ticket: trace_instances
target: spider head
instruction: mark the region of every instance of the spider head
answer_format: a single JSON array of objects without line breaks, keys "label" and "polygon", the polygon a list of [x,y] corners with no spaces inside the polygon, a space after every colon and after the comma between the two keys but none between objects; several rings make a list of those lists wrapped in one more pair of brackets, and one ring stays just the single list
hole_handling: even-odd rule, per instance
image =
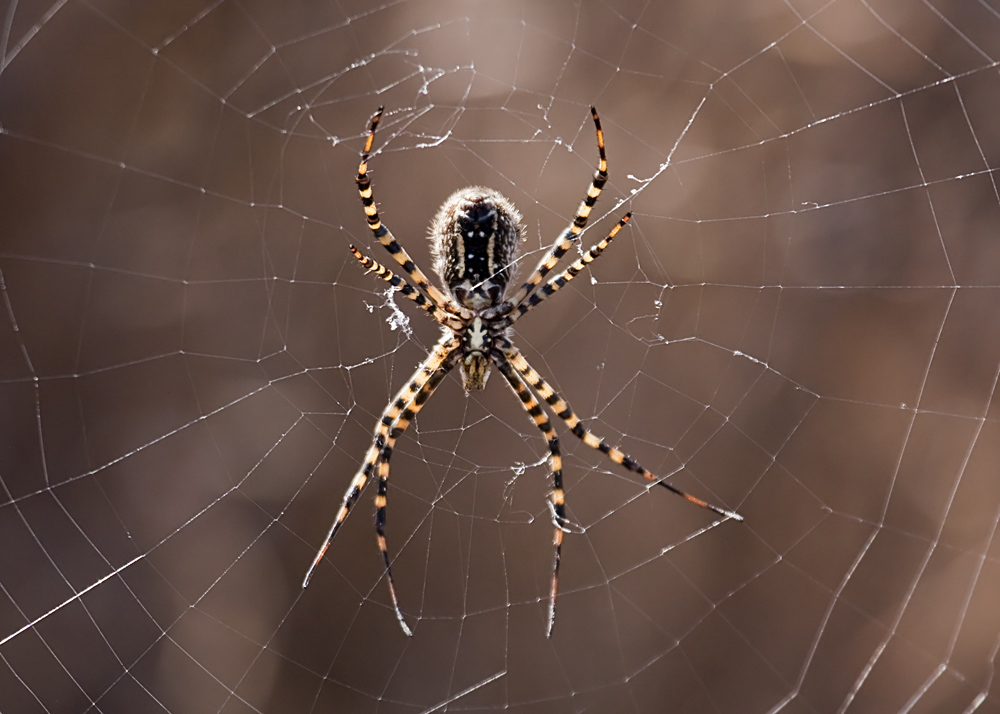
[{"label": "spider head", "polygon": [[482,187],[469,187],[453,193],[440,208],[430,228],[430,236],[434,258],[434,268],[454,300],[460,305],[475,310],[480,310],[500,304],[512,273],[513,262],[521,234],[521,216],[509,201],[496,191]]}]

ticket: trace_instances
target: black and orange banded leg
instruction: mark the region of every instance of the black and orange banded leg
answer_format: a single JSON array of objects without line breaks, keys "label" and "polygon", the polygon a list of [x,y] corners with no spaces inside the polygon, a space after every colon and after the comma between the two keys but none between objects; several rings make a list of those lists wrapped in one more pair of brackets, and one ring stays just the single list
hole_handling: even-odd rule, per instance
[{"label": "black and orange banded leg", "polygon": [[307,587],[314,572],[363,489],[374,475],[380,461],[383,449],[399,417],[410,408],[424,387],[444,365],[449,364],[455,352],[459,349],[461,342],[458,338],[444,336],[437,344],[404,387],[400,390],[381,416],[374,431],[373,442],[367,453],[363,464],[346,491],[340,508],[327,534],[325,541],[318,551],[303,580],[302,587]]},{"label": "black and orange banded leg", "polygon": [[414,396],[410,403],[400,412],[388,434],[380,453],[378,467],[378,491],[375,499],[376,509],[376,525],[378,546],[384,560],[386,577],[396,617],[404,633],[408,636],[412,636],[412,632],[406,623],[398,601],[391,569],[391,560],[388,550],[385,534],[386,512],[389,465],[396,440],[401,436],[440,383],[454,365],[453,361],[447,361],[435,371]]},{"label": "black and orange banded leg", "polygon": [[683,491],[660,479],[642,466],[629,455],[610,445],[584,427],[567,402],[562,399],[527,362],[521,353],[506,339],[502,349],[503,353],[517,372],[542,398],[584,444],[604,454],[612,461],[683,498],[694,504],[728,518],[740,521],[744,518],[735,512],[707,502]]},{"label": "black and orange banded leg", "polygon": [[395,288],[405,297],[414,302],[438,322],[456,331],[462,329],[462,324],[459,318],[440,309],[422,293],[411,285],[403,278],[396,275],[389,269],[368,256],[361,253],[351,244],[349,248],[354,256],[367,271],[375,274]]},{"label": "black and orange banded leg", "polygon": [[553,485],[553,489],[549,497],[555,527],[553,541],[555,553],[549,600],[549,612],[546,636],[551,637],[554,628],[556,600],[558,592],[558,581],[563,533],[567,531],[567,522],[565,512],[565,497],[562,478],[562,465],[559,439],[548,418],[526,384],[502,354],[494,351],[493,358],[494,362],[522,403],[524,408],[535,424],[546,438],[549,454]]},{"label": "black and orange banded leg", "polygon": [[599,155],[599,164],[585,198],[580,205],[572,223],[559,237],[540,262],[533,273],[517,292],[506,303],[516,307],[537,287],[565,254],[586,225],[591,212],[608,179],[607,163],[602,129],[599,116],[595,108],[591,106],[591,113],[595,125]]},{"label": "black and orange banded leg", "polygon": [[577,260],[568,267],[559,275],[549,280],[539,291],[532,294],[525,300],[516,306],[516,310],[510,315],[509,322],[511,323],[566,285],[601,255],[618,233],[626,224],[631,217],[631,212],[624,215],[604,239],[594,245]]},{"label": "black and orange banded leg", "polygon": [[361,157],[356,181],[367,219],[368,225],[375,237],[388,251],[410,278],[418,289],[424,292],[439,309],[452,314],[465,314],[456,308],[437,287],[430,283],[426,276],[415,264],[405,250],[381,221],[374,200],[370,177],[368,175],[368,163],[377,127],[385,107],[379,107],[378,111],[371,117],[368,136]]}]

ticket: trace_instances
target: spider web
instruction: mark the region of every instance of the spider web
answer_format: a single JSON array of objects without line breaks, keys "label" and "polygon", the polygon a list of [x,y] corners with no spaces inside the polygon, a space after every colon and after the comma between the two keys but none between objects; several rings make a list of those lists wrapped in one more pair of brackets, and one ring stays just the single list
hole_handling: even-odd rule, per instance
[{"label": "spider web", "polygon": [[[861,1],[710,3],[503,2],[267,3],[238,0],[150,3],[11,0],[0,33],[0,416],[0,712],[657,712],[1000,712],[995,666],[1000,639],[1000,423],[995,396],[1000,372],[999,9],[994,2]],[[679,487],[742,513],[745,524],[718,519],[636,479],[572,438],[561,423],[569,516],[555,636],[544,636],[552,547],[544,441],[499,376],[473,397],[449,376],[397,446],[390,483],[387,531],[401,603],[415,636],[405,639],[392,613],[370,517],[371,492],[364,495],[307,590],[299,583],[368,447],[376,417],[437,339],[437,326],[354,264],[349,242],[387,259],[370,238],[352,180],[369,115],[386,105],[371,169],[382,217],[426,271],[426,225],[449,192],[468,183],[496,187],[526,215],[523,276],[573,215],[597,162],[589,105],[602,112],[611,178],[583,242],[596,242],[627,209],[634,219],[593,269],[518,323],[517,345],[590,427]]]}]

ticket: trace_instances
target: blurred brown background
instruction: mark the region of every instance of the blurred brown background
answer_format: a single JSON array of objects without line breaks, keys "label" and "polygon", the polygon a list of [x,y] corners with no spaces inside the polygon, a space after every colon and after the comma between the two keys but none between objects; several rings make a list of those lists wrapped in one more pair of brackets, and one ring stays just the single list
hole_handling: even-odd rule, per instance
[{"label": "blurred brown background", "polygon": [[[1000,9],[989,2],[390,2],[70,2],[7,4],[0,47],[0,419],[0,712],[835,712],[1000,712],[994,668],[1000,639],[999,428],[995,395],[1000,364],[1000,133]],[[489,184],[512,199],[526,217],[525,272],[574,213],[597,161],[589,105],[602,113],[611,177],[584,242],[596,241],[626,209],[635,219],[591,272],[518,324],[518,345],[589,425],[681,488],[740,511],[746,523],[723,522],[631,477],[574,440],[562,426],[569,511],[578,528],[565,541],[556,635],[544,638],[551,544],[544,442],[499,376],[473,397],[450,376],[396,449],[387,527],[401,603],[416,636],[404,638],[389,607],[366,492],[307,590],[299,583],[368,445],[376,417],[436,339],[438,329],[407,302],[408,329],[392,329],[383,284],[354,266],[347,243],[372,246],[353,181],[368,116],[386,105],[371,169],[383,218],[427,270],[426,227],[442,199],[462,184]]]}]

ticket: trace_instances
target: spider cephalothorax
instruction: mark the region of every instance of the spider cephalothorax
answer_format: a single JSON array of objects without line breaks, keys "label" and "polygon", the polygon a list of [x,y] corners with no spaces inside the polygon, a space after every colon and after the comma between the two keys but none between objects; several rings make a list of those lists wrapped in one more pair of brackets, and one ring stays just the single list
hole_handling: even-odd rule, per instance
[{"label": "spider cephalothorax", "polygon": [[460,362],[464,388],[467,392],[478,391],[484,388],[490,372],[490,357],[495,347],[496,339],[503,331],[508,330],[500,320],[484,318],[481,314],[475,314],[470,321],[459,333],[462,357]]},{"label": "spider cephalothorax", "polygon": [[568,404],[535,371],[513,343],[513,323],[566,284],[600,256],[630,217],[627,213],[607,235],[561,273],[538,287],[578,238],[607,179],[605,150],[598,113],[591,107],[600,158],[597,171],[572,223],[559,236],[530,276],[512,296],[504,299],[521,233],[521,216],[511,203],[494,190],[474,186],[455,192],[443,203],[430,227],[434,266],[448,294],[434,287],[380,220],[374,201],[367,165],[382,108],[372,117],[356,180],[371,232],[406,273],[408,279],[398,276],[351,246],[355,258],[434,318],[444,331],[436,346],[386,408],[376,426],[373,441],[362,466],[347,489],[340,508],[302,583],[305,587],[365,485],[377,476],[376,529],[393,605],[403,632],[412,635],[398,604],[384,530],[389,463],[395,443],[448,372],[458,363],[466,392],[484,388],[491,366],[496,366],[547,441],[553,488],[548,498],[554,526],[555,557],[549,597],[548,637],[553,631],[563,533],[567,531],[559,439],[534,393],[538,395],[585,445],[604,453],[610,460],[693,503],[728,518],[743,520],[738,514],[692,496],[653,475],[632,458],[584,428]]}]

